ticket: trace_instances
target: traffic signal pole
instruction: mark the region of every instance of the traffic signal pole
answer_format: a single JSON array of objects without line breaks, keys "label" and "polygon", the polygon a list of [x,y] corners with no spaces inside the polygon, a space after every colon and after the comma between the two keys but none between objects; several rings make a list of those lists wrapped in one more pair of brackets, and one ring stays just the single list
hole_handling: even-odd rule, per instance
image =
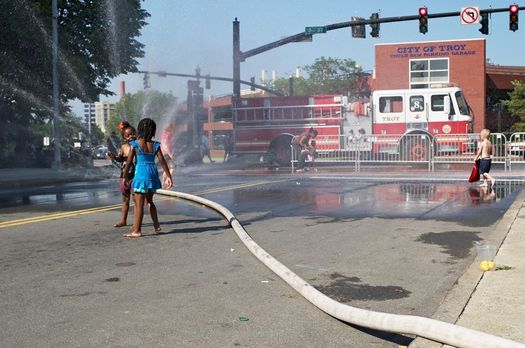
[{"label": "traffic signal pole", "polygon": [[[197,78],[196,74],[171,73],[164,71],[143,71],[141,70],[136,72],[138,73],[152,75],[156,75],[161,77],[172,76],[178,77]],[[238,90],[239,88],[239,96],[240,94],[240,84],[248,85],[278,96],[285,96],[282,93],[271,89],[265,86],[257,84],[253,82],[239,79],[238,81],[239,85]],[[206,79],[230,82],[234,82],[233,78],[208,75],[204,77]],[[203,75],[199,75],[201,79]]]},{"label": "traffic signal pole", "polygon": [[232,104],[235,109],[239,105],[240,95],[240,64],[242,60],[242,54],[240,50],[240,22],[235,18],[233,25],[233,89]]},{"label": "traffic signal pole", "polygon": [[[238,81],[240,80],[240,63],[244,61],[248,58],[278,47],[285,45],[289,43],[298,42],[310,41],[313,35],[305,32],[298,33],[244,52],[240,51],[240,24],[236,17],[233,23],[233,77],[234,83],[233,94],[234,98],[240,98],[240,85]],[[419,22],[420,14],[416,15],[366,19],[336,23],[324,26],[325,31],[335,30],[350,27],[374,24],[418,20]],[[427,13],[427,18],[440,18],[460,16],[462,12],[431,13]],[[508,12],[510,8],[500,8],[492,9],[488,9],[480,10],[480,15],[501,12]],[[525,9],[524,6],[517,11]]]},{"label": "traffic signal pole", "polygon": [[[399,22],[404,21],[419,20],[419,14],[417,15],[405,16],[389,17],[374,19],[369,19],[343,22],[326,25],[326,31],[336,30],[349,27],[382,23]],[[308,40],[313,35],[303,32],[275,41],[241,53],[241,61],[244,61],[245,59],[292,42],[300,42]],[[428,14],[428,18],[441,18],[458,16],[462,13],[458,11],[459,12],[451,12]],[[509,8],[499,8],[497,9],[490,9],[480,10],[480,14],[487,13],[508,12]]]}]

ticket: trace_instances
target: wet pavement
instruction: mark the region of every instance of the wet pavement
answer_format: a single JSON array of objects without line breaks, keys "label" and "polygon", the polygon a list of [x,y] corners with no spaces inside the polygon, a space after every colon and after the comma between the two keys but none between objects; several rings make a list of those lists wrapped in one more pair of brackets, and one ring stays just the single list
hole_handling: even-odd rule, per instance
[{"label": "wet pavement", "polygon": [[[64,217],[0,229],[3,240],[0,261],[2,279],[11,279],[0,287],[1,299],[6,308],[1,321],[9,323],[3,335],[8,347],[33,342],[38,338],[43,346],[74,346],[88,341],[94,346],[152,346],[291,346],[350,345],[388,347],[410,343],[411,337],[359,330],[330,318],[309,305],[252,257],[230,231],[228,224],[214,212],[201,206],[157,196],[156,200],[166,234],[162,236],[149,235],[139,241],[124,241],[119,230],[111,227],[118,217],[118,209]],[[394,313],[431,316],[452,286],[474,259],[473,242],[484,240],[522,189],[522,181],[500,180],[494,194],[457,180],[394,180],[382,176],[337,178],[289,175],[231,175],[211,177],[205,174],[176,177],[176,189],[201,195],[222,204],[232,211],[254,239],[275,257],[328,296],[357,307]],[[35,192],[23,191],[0,208],[0,220],[38,216],[55,211],[67,211],[118,204],[120,199],[115,180],[108,180],[37,188]],[[248,326],[238,322],[241,315],[249,318]],[[32,337],[23,334],[23,329],[29,329]],[[146,216],[146,229],[152,226]]]}]

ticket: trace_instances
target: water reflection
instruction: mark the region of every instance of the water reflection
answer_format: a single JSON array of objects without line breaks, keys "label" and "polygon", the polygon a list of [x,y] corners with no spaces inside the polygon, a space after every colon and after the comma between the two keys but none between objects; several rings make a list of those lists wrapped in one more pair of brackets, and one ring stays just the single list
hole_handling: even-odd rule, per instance
[{"label": "water reflection", "polygon": [[273,216],[325,215],[341,218],[370,217],[406,217],[444,219],[456,219],[462,216],[491,215],[490,220],[497,217],[491,213],[482,211],[483,206],[491,205],[498,212],[507,209],[523,186],[522,182],[500,181],[494,190],[461,182],[445,183],[380,183],[328,180],[324,181],[307,179],[291,185],[282,184],[263,187],[239,189],[229,193],[210,195],[210,199],[216,199],[227,204],[234,212],[271,211]]},{"label": "water reflection", "polygon": [[475,205],[480,204],[487,203],[489,204],[495,202],[497,198],[496,191],[497,190],[492,190],[487,187],[470,187],[468,192],[471,198],[471,203]]}]

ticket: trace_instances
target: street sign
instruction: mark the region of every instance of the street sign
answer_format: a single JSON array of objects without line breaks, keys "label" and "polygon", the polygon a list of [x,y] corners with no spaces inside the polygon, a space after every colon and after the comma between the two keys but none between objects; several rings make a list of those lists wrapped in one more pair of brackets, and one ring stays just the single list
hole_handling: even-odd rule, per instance
[{"label": "street sign", "polygon": [[43,145],[45,146],[49,146],[50,144],[50,137],[43,137]]},{"label": "street sign", "polygon": [[475,6],[468,6],[470,7],[466,7],[462,8],[460,12],[461,24],[474,24],[479,23],[480,19],[480,16],[479,7]]},{"label": "street sign", "polygon": [[326,26],[315,26],[313,27],[305,27],[305,33],[308,34],[313,34],[326,33],[327,31],[327,30]]}]

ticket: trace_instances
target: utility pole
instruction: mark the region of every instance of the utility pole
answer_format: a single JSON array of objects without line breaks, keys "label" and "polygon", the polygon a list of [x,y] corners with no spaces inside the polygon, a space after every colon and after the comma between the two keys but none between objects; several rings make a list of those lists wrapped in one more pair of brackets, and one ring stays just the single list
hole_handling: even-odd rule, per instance
[{"label": "utility pole", "polygon": [[199,119],[200,112],[202,111],[203,99],[203,89],[200,85],[200,75],[201,71],[199,66],[198,68],[197,66],[195,75],[197,79],[195,80],[187,80],[188,94],[187,100],[188,112],[192,121],[192,142],[194,147],[198,147],[200,143],[200,137],[201,131],[199,128],[200,124]]},{"label": "utility pole", "polygon": [[54,141],[54,155],[53,168],[58,170],[61,169],[61,143],[60,126],[59,103],[59,95],[58,74],[57,69],[58,47],[58,41],[57,18],[58,15],[57,10],[57,0],[52,0],[52,75],[53,107],[53,119]]}]

